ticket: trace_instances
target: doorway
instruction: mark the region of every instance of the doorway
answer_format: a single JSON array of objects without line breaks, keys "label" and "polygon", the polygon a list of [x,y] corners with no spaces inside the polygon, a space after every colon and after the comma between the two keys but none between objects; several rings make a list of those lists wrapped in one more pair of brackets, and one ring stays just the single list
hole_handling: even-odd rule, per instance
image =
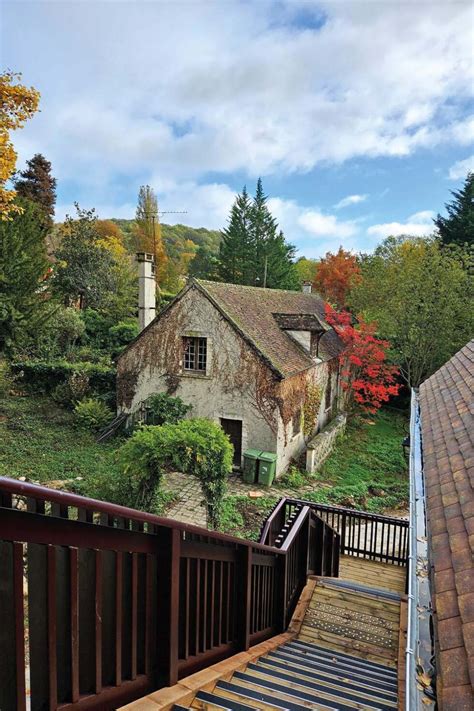
[{"label": "doorway", "polygon": [[227,434],[234,448],[233,463],[234,466],[239,468],[241,467],[242,449],[242,420],[238,420],[222,418],[220,420],[221,426],[226,434]]}]

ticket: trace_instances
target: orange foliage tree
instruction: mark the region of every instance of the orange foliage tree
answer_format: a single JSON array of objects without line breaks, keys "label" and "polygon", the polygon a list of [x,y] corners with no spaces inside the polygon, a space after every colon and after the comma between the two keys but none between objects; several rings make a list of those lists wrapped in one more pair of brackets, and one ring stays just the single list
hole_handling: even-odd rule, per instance
[{"label": "orange foliage tree", "polygon": [[38,91],[32,87],[29,88],[17,82],[21,78],[21,74],[5,71],[0,76],[0,94],[1,98],[0,113],[0,220],[10,220],[15,213],[22,213],[22,207],[13,203],[16,195],[15,191],[6,189],[5,184],[11,178],[15,168],[17,155],[10,138],[10,131],[20,128],[24,125],[25,121],[32,117],[37,110],[40,96]]},{"label": "orange foliage tree", "polygon": [[387,352],[390,346],[389,342],[375,337],[376,324],[368,324],[363,319],[359,319],[355,327],[351,314],[346,311],[337,312],[330,306],[326,304],[326,320],[336,331],[344,345],[343,350],[339,357],[341,365],[342,388],[348,393],[349,400],[360,406],[363,411],[369,413],[374,413],[393,396],[397,395],[400,387],[396,379],[398,368],[387,362]]},{"label": "orange foliage tree", "polygon": [[338,307],[342,308],[346,306],[346,298],[348,293],[351,288],[360,282],[361,278],[360,270],[356,256],[345,250],[341,246],[336,254],[329,252],[319,262],[316,267],[314,282],[314,287],[324,298]]}]

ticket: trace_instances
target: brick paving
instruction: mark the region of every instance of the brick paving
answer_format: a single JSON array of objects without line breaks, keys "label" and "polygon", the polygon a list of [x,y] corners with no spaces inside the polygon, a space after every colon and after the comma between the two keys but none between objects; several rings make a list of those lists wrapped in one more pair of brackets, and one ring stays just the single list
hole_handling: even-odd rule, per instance
[{"label": "brick paving", "polygon": [[[182,522],[206,527],[206,513],[203,504],[203,497],[199,481],[193,476],[179,472],[174,472],[166,475],[165,488],[176,496],[176,502],[171,505],[166,513],[166,517]],[[248,484],[243,481],[241,473],[233,472],[229,477],[227,495],[249,496],[249,492],[258,492],[265,496],[271,496],[278,498],[283,496],[304,498],[304,493],[315,490],[315,482],[309,483],[298,490],[276,486],[269,487],[262,487],[257,484]]]}]

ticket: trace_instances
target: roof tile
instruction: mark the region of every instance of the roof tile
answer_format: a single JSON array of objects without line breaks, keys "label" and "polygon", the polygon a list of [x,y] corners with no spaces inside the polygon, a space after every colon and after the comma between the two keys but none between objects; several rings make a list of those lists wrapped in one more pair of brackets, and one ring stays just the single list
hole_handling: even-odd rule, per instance
[{"label": "roof tile", "polygon": [[474,709],[474,453],[474,339],[420,386],[420,403],[423,446],[423,465],[427,496],[427,513],[436,615],[437,643],[439,649],[438,694],[443,711],[461,711]]}]

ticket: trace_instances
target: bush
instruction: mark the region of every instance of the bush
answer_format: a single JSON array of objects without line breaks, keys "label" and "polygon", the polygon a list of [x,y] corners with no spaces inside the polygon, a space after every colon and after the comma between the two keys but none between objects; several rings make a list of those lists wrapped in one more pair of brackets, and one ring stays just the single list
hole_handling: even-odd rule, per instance
[{"label": "bush", "polygon": [[85,329],[85,324],[80,314],[76,309],[70,307],[58,309],[48,321],[45,327],[44,332],[40,335],[38,343],[38,355],[48,358],[67,355],[71,350],[79,339],[84,335]]},{"label": "bush", "polygon": [[6,361],[0,360],[0,397],[5,397],[8,395],[13,384],[13,380]]},{"label": "bush", "polygon": [[136,319],[127,319],[119,322],[109,329],[109,334],[110,346],[115,354],[119,354],[140,332],[139,325]]},{"label": "bush", "polygon": [[208,521],[211,527],[218,527],[226,485],[227,474],[231,471],[233,450],[228,438],[220,427],[211,421],[203,419],[193,419],[160,426],[145,426],[136,431],[119,450],[119,460],[129,481],[130,498],[133,506],[155,511],[163,474],[166,468],[172,467],[196,476],[200,481],[207,508]]},{"label": "bush", "polygon": [[146,409],[146,418],[147,424],[156,425],[161,425],[167,423],[175,424],[184,418],[187,413],[193,408],[189,405],[185,404],[179,397],[173,397],[165,393],[161,393],[153,395],[145,401]]},{"label": "bush", "polygon": [[77,403],[74,409],[76,419],[79,425],[87,429],[98,431],[104,428],[112,418],[113,414],[111,410],[101,401],[96,398],[86,398]]},{"label": "bush", "polygon": [[90,384],[88,376],[83,373],[73,372],[65,382],[61,383],[55,387],[51,394],[54,401],[63,406],[72,406],[85,397],[90,391]]},{"label": "bush", "polygon": [[115,371],[112,367],[96,363],[74,363],[64,360],[32,360],[13,363],[11,367],[13,373],[23,383],[29,386],[35,393],[48,394],[57,389],[58,385],[67,384],[73,374],[87,377],[91,390],[98,393],[104,394],[115,391]]}]

